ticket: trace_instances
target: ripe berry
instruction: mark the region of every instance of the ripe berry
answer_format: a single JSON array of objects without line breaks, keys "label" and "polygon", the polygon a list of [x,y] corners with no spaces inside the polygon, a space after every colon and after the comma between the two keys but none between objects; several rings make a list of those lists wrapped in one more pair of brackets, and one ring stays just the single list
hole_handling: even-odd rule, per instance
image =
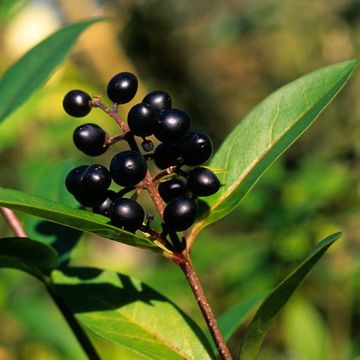
[{"label": "ripe berry", "polygon": [[109,172],[104,166],[95,164],[97,165],[90,165],[84,172],[81,184],[83,191],[95,195],[93,196],[101,195],[105,194],[107,190],[111,183],[111,177]]},{"label": "ripe berry", "polygon": [[87,190],[83,183],[84,176],[89,167],[88,165],[84,165],[75,168],[69,172],[66,178],[65,183],[67,189],[74,197],[78,202],[84,206],[93,206],[97,202],[103,201],[105,197],[103,192],[93,193]]},{"label": "ripe berry", "polygon": [[65,96],[63,100],[63,107],[67,114],[74,117],[83,117],[88,114],[91,110],[91,97],[85,92],[81,90],[73,90],[68,92]]},{"label": "ripe berry", "polygon": [[195,196],[209,196],[216,193],[220,187],[220,183],[218,179],[214,173],[210,170],[206,168],[202,167],[198,167],[191,170],[188,175],[187,182],[187,186],[189,191]]},{"label": "ripe berry", "polygon": [[118,227],[127,231],[134,232],[139,229],[142,224],[144,220],[145,214],[143,209],[140,204],[135,201],[131,199],[125,198],[121,198],[114,201],[111,205],[109,211],[109,216],[113,224]]},{"label": "ripe berry", "polygon": [[156,148],[154,152],[154,161],[157,167],[161,169],[165,169],[171,166],[174,166],[179,164],[181,159],[180,158],[179,145],[176,143],[160,143]]},{"label": "ripe berry", "polygon": [[157,118],[157,114],[155,110],[147,104],[140,103],[131,108],[128,114],[128,124],[131,130],[135,135],[143,137],[152,135],[153,134],[158,122]]},{"label": "ripe berry", "polygon": [[106,195],[105,199],[102,199],[98,202],[93,205],[93,209],[92,209],[94,213],[97,213],[105,216],[109,216],[109,210],[111,205],[116,198],[117,197],[117,193],[111,190],[106,191]]},{"label": "ripe berry", "polygon": [[82,192],[82,188],[81,184],[85,170],[88,168],[88,165],[83,165],[75,168],[70,171],[67,176],[65,180],[65,184],[67,189],[70,193],[74,195],[79,194]]},{"label": "ripe berry", "polygon": [[197,214],[197,208],[196,201],[193,199],[185,197],[179,197],[169,202],[165,208],[163,215],[165,224],[170,228],[175,231],[183,231],[189,228],[194,222],[196,218]]},{"label": "ripe berry", "polygon": [[180,146],[180,151],[182,156],[184,160],[184,164],[190,166],[195,166],[200,165],[207,161],[211,156],[213,148],[212,142],[208,135],[202,132],[198,131],[189,131],[182,140]]},{"label": "ripe berry", "polygon": [[142,155],[135,151],[129,150],[118,153],[111,161],[110,168],[110,172],[113,179],[117,184],[126,187],[135,185],[144,179],[147,171],[147,166],[146,161]]},{"label": "ripe berry", "polygon": [[159,120],[158,125],[155,131],[155,137],[159,140],[165,143],[170,143],[179,141],[182,137],[186,134],[190,127],[190,118],[188,114],[180,110],[174,109],[165,110],[159,113]]},{"label": "ripe berry", "polygon": [[171,98],[167,92],[161,90],[157,90],[157,91],[150,92],[150,93],[146,95],[142,101],[142,102],[147,104],[151,106],[152,108],[158,112],[171,109],[172,103]]},{"label": "ripe berry", "polygon": [[103,154],[108,148],[108,146],[104,146],[106,138],[106,134],[104,130],[96,124],[89,123],[80,126],[75,129],[73,135],[73,140],[76,147],[87,155],[92,156],[97,156]]},{"label": "ripe berry", "polygon": [[123,104],[128,102],[133,99],[137,91],[138,85],[138,81],[134,74],[127,72],[121,72],[116,75],[112,78],[108,84],[107,88],[107,92],[109,99],[115,103],[119,104]]},{"label": "ripe berry", "polygon": [[164,182],[159,183],[158,189],[159,193],[163,200],[167,203],[176,198],[181,196],[185,196],[187,191],[187,189],[186,185],[181,179],[175,178]]}]

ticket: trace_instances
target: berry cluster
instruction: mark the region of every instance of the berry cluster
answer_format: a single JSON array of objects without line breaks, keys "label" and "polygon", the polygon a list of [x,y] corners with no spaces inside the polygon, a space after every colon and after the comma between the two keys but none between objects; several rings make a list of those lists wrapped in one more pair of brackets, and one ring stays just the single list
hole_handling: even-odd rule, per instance
[{"label": "berry cluster", "polygon": [[[191,118],[186,112],[172,107],[171,97],[164,91],[154,91],[145,96],[141,103],[134,105],[128,113],[126,124],[119,119],[117,113],[118,105],[130,102],[137,92],[138,84],[137,78],[130,72],[121,72],[111,79],[107,87],[107,95],[113,103],[113,110],[109,110],[97,97],[91,98],[87,93],[80,90],[73,90],[64,95],[63,106],[66,112],[73,117],[84,117],[95,107],[101,108],[116,120],[125,132],[112,138],[97,124],[89,123],[77,127],[73,134],[73,140],[76,147],[88,156],[97,156],[106,152],[111,145],[120,140],[127,140],[131,150],[119,152],[112,159],[108,169],[100,164],[78,166],[67,175],[65,183],[68,190],[80,204],[110,218],[112,224],[128,231],[134,232],[139,229],[149,232],[150,214],[148,218],[147,225],[143,225],[145,218],[145,212],[140,204],[132,198],[124,198],[125,193],[133,191],[137,194],[140,189],[145,188],[151,193],[159,195],[164,203],[160,206],[160,212],[163,217],[163,236],[188,229],[195,221],[197,214],[197,197],[212,195],[219,190],[220,184],[215,174],[208,168],[199,166],[206,162],[211,156],[213,147],[211,139],[203,132],[190,129]],[[148,160],[153,160],[156,166],[162,171],[152,178],[148,170]],[[121,190],[117,192],[109,190],[112,181],[121,186]],[[140,151],[134,136],[142,138],[143,155]],[[155,149],[152,141],[145,137],[153,136],[161,142]],[[183,170],[184,166],[197,166],[189,170]]]}]

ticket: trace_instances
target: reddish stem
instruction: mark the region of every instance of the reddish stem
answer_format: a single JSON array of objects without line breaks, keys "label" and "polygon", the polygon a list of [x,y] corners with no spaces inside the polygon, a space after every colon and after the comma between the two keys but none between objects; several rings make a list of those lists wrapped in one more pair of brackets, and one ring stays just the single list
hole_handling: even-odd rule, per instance
[{"label": "reddish stem", "polygon": [[[120,126],[124,133],[124,137],[128,142],[131,148],[136,151],[140,152],[140,151],[128,125],[123,121],[117,111],[117,107],[114,107],[114,109],[110,109],[100,101],[97,97],[96,100],[91,104],[95,107],[99,107],[101,109],[116,121],[116,123]],[[143,181],[143,186],[148,192],[154,203],[159,214],[162,219],[163,213],[165,206],[165,204],[159,194],[155,184],[154,184],[151,173],[148,170],[145,177]]]},{"label": "reddish stem", "polygon": [[27,237],[27,235],[21,223],[13,211],[7,208],[1,207],[0,206],[0,210],[3,216],[7,222],[15,236],[20,237]]},{"label": "reddish stem", "polygon": [[227,346],[218,326],[216,319],[207,299],[202,287],[201,283],[193,267],[189,253],[186,251],[173,259],[180,267],[183,271],[192,290],[205,320],[208,326],[210,332],[214,340],[221,359],[224,360],[231,360],[232,358],[229,351]]}]

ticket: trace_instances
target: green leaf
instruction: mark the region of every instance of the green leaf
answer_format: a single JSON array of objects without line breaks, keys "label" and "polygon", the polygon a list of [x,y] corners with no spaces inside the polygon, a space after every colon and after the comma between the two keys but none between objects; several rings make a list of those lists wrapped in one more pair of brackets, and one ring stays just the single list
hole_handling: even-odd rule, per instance
[{"label": "green leaf", "polygon": [[55,271],[52,275],[52,279],[58,291],[76,316],[84,325],[97,334],[122,346],[147,359],[211,359],[213,355],[209,355],[210,347],[205,336],[197,325],[175,305],[163,296],[140,281],[118,273],[91,268],[68,268],[65,272]]},{"label": "green leaf", "polygon": [[35,46],[7,70],[0,81],[0,122],[1,122],[28,99],[34,92],[44,84],[53,72],[63,61],[69,53],[71,48],[81,33],[88,27],[96,22],[103,20],[98,18],[65,26]]},{"label": "green leaf", "polygon": [[203,200],[202,213],[198,221],[193,228],[189,237],[190,244],[202,228],[222,218],[232,211],[270,165],[274,161],[308,128],[344,86],[359,63],[358,59],[326,67],[300,78],[276,91],[251,111],[229,135],[213,158],[209,166],[218,169],[223,169],[217,174],[222,185],[217,193]]},{"label": "green leaf", "polygon": [[329,236],[317,244],[306,260],[302,263],[276,287],[261,305],[250,324],[246,332],[240,351],[240,360],[251,360],[255,359],[260,348],[263,340],[267,332],[272,321],[288,300],[297,288],[306,275],[319,260],[326,251],[341,235],[341,233],[336,233]]},{"label": "green leaf", "polygon": [[4,238],[0,239],[0,267],[5,268],[13,268],[25,271],[41,280],[45,277],[49,275],[52,270],[58,265],[58,258],[55,250],[48,246],[36,241],[26,238],[10,237],[12,238]]},{"label": "green leaf", "polygon": [[[228,341],[234,333],[243,323],[260,300],[265,297],[257,295],[247,300],[236,305],[224,313],[218,320],[218,324],[225,341]],[[212,337],[208,329],[207,329],[205,333],[209,341],[212,345],[214,353],[216,350],[216,346],[212,341]]]},{"label": "green leaf", "polygon": [[160,250],[150,240],[120,229],[109,224],[109,219],[100,215],[91,213],[87,211],[75,209],[60,203],[55,202],[44,198],[28,194],[10,189],[0,188],[0,205],[12,209],[27,213],[66,226],[86,232],[91,233],[123,243],[133,246],[147,248],[155,250]]}]

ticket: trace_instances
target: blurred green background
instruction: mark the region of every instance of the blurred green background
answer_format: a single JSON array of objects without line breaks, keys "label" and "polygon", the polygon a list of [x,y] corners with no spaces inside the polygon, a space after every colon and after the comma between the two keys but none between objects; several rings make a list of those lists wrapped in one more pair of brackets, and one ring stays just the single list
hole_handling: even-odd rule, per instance
[{"label": "blurred green background", "polygon": [[[228,133],[254,105],[277,88],[300,76],[323,66],[359,56],[360,40],[360,2],[355,0],[281,1],[262,0],[226,1],[102,0],[53,1],[0,0],[0,73],[32,46],[63,24],[81,19],[102,15],[110,16],[110,21],[95,25],[83,35],[66,63],[30,101],[0,126],[0,184],[76,205],[64,191],[63,180],[69,168],[76,164],[96,162],[107,164],[121,146],[96,159],[88,159],[77,151],[72,142],[72,129],[85,122],[96,122],[112,135],[117,133],[115,125],[99,111],[93,111],[85,120],[72,119],[63,112],[61,104],[64,94],[71,89],[80,88],[92,94],[105,95],[107,81],[119,71],[135,71],[142,85],[135,100],[141,100],[147,90],[164,89],[172,95],[174,106],[190,112],[195,128],[200,128],[212,135],[216,149]],[[314,269],[274,323],[258,359],[326,360],[360,359],[360,181],[360,76],[358,72],[311,129],[282,158],[276,162],[232,215],[204,230],[193,248],[193,259],[217,316],[241,301],[271,289],[303,259],[318,240],[335,231],[344,230],[344,236]],[[24,359],[29,360],[84,359],[84,355],[40,284],[27,275],[11,270],[0,270],[0,360]],[[166,295],[203,325],[200,313],[182,274],[174,265],[155,255],[104,239],[84,236],[75,251],[71,264],[103,267],[138,277]],[[106,341],[95,338],[106,359],[126,359],[127,355]],[[241,328],[231,340],[230,347],[236,354],[242,334]],[[36,233],[34,218],[22,217],[30,234]],[[0,236],[11,235],[0,218]],[[124,106],[121,111],[125,116],[130,107]]]}]

